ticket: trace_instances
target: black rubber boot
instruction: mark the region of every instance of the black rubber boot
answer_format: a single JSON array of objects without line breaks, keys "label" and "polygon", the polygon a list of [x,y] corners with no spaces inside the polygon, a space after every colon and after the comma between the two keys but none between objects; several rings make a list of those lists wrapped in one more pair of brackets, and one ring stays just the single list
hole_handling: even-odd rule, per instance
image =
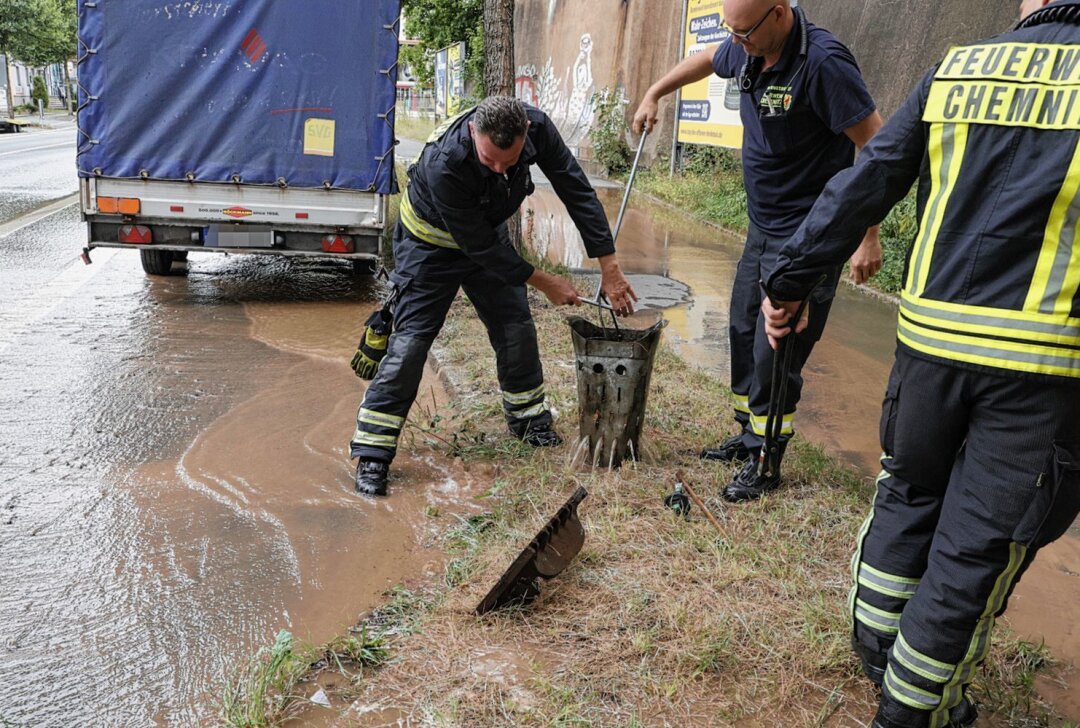
[{"label": "black rubber boot", "polygon": [[859,657],[864,675],[878,687],[882,687],[888,662],[887,655],[877,652],[859,642],[853,637],[851,642],[853,651]]},{"label": "black rubber boot", "polygon": [[[871,728],[926,728],[929,724],[929,713],[925,711],[914,710],[903,705],[883,694]],[[974,724],[978,717],[978,711],[972,702],[964,695],[960,703],[949,710],[949,722],[947,728],[966,728]]]},{"label": "black rubber boot", "polygon": [[512,427],[510,431],[524,443],[536,447],[555,447],[561,445],[563,441],[554,429],[550,422],[539,422],[526,426],[519,434]]},{"label": "black rubber boot", "polygon": [[757,451],[749,448],[744,444],[742,433],[728,438],[715,447],[702,449],[699,459],[726,462],[743,462],[757,457]]},{"label": "black rubber boot", "polygon": [[754,460],[750,460],[736,475],[732,482],[723,488],[721,495],[727,502],[744,502],[758,499],[767,493],[778,488],[781,483],[779,473],[767,476],[758,473],[758,463]]},{"label": "black rubber boot", "polygon": [[385,462],[374,460],[360,460],[357,466],[355,486],[357,493],[364,495],[386,496],[389,465]]}]

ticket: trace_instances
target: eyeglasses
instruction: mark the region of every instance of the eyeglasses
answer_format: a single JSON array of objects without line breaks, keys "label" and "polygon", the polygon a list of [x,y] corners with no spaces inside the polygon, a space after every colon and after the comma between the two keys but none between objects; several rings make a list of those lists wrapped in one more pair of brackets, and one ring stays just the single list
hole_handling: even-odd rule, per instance
[{"label": "eyeglasses", "polygon": [[773,5],[765,15],[746,32],[737,32],[726,23],[723,23],[723,27],[733,36],[745,42],[749,41],[750,37],[773,13],[777,6]]}]

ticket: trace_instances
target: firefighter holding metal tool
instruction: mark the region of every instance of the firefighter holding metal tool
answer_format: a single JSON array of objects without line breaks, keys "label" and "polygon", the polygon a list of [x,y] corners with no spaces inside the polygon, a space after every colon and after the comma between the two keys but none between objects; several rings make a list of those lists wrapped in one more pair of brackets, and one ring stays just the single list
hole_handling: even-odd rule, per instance
[{"label": "firefighter holding metal tool", "polygon": [[[363,370],[376,372],[357,414],[357,427],[350,444],[352,457],[357,458],[356,489],[361,494],[385,495],[389,470],[408,411],[415,399],[429,350],[459,289],[463,289],[486,327],[495,354],[505,416],[512,435],[533,446],[552,446],[560,444],[547,403],[535,328],[526,295],[526,283],[543,292],[554,305],[578,305],[582,299],[569,281],[534,268],[511,245],[505,222],[534,190],[529,167],[534,164],[542,170],[581,234],[589,257],[599,259],[602,291],[618,315],[632,314],[637,296],[619,267],[608,221],[593,189],[547,114],[510,97],[488,97],[476,107],[450,119],[437,128],[408,172],[410,183],[401,198],[401,218],[394,235],[395,270],[390,276],[394,291],[392,331],[388,325],[369,339],[366,333],[357,356]],[[386,348],[375,368],[363,359],[379,360],[379,344]],[[365,354],[365,343],[375,343]]]},{"label": "firefighter holding metal tool", "polygon": [[[779,408],[781,422],[774,468],[759,469],[756,462],[764,442],[772,381],[773,353],[764,334],[759,281],[773,268],[776,254],[798,227],[831,176],[851,165],[855,154],[883,124],[850,51],[826,30],[816,27],[787,0],[724,0],[724,18],[728,39],[679,63],[647,91],[634,117],[634,130],[650,129],[656,120],[659,99],[681,87],[712,75],[737,79],[741,93],[740,114],[744,129],[742,158],[751,224],[733,285],[729,319],[732,390],[740,433],[701,453],[702,459],[747,462],[721,495],[729,501],[753,500],[780,485],[779,461],[793,432],[792,419],[801,394],[801,369],[823,331],[840,272],[837,264],[816,293],[809,328],[798,336],[792,351],[785,397]],[[856,250],[851,260],[851,274],[856,283],[863,283],[881,268],[881,250],[876,227],[853,234]]]},{"label": "firefighter holding metal tool", "polygon": [[918,179],[920,227],[908,258],[900,306],[896,357],[886,390],[881,423],[882,464],[873,511],[859,534],[854,562],[853,645],[869,678],[884,686],[874,728],[914,728],[969,725],[977,714],[965,691],[989,649],[991,628],[1037,550],[1064,535],[1080,509],[1080,241],[1080,68],[1080,0],[1024,0],[1018,27],[993,39],[951,49],[864,150],[856,166],[832,179],[798,232],[781,251],[768,283],[779,304],[763,303],[770,338],[787,336],[790,314],[812,278],[851,252],[851,237],[866,225],[881,220]]}]

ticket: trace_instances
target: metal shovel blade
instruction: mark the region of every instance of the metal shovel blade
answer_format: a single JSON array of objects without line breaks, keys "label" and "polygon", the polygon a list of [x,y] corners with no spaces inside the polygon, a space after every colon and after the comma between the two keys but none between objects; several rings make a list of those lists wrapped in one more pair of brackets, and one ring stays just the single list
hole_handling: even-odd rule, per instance
[{"label": "metal shovel blade", "polygon": [[577,507],[587,495],[587,491],[579,486],[566,502],[529,543],[475,609],[474,613],[479,616],[512,603],[523,604],[530,602],[539,595],[539,579],[549,579],[561,573],[579,552],[585,540],[585,532],[577,513]]}]

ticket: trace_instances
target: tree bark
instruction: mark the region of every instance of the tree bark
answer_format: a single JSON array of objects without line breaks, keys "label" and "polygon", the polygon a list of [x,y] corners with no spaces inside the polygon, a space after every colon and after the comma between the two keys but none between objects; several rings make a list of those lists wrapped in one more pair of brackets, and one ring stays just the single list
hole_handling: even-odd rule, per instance
[{"label": "tree bark", "polygon": [[62,63],[64,74],[64,102],[67,108],[65,110],[68,116],[73,116],[72,103],[76,98],[76,94],[73,94],[72,89],[69,69],[67,60],[63,60]]},{"label": "tree bark", "polygon": [[[484,86],[485,96],[501,95],[506,96],[514,96],[514,31],[513,26],[514,0],[484,0]],[[507,222],[510,239],[516,250],[521,251],[523,243],[520,211],[510,217]]]},{"label": "tree bark", "polygon": [[485,55],[484,80],[485,95],[514,95],[514,37],[513,32],[514,0],[484,0],[484,33]]},{"label": "tree bark", "polygon": [[0,53],[4,55],[3,74],[3,80],[6,91],[6,98],[8,117],[13,119],[15,117],[9,67],[8,63],[9,59],[9,52],[5,49],[0,49]]}]

